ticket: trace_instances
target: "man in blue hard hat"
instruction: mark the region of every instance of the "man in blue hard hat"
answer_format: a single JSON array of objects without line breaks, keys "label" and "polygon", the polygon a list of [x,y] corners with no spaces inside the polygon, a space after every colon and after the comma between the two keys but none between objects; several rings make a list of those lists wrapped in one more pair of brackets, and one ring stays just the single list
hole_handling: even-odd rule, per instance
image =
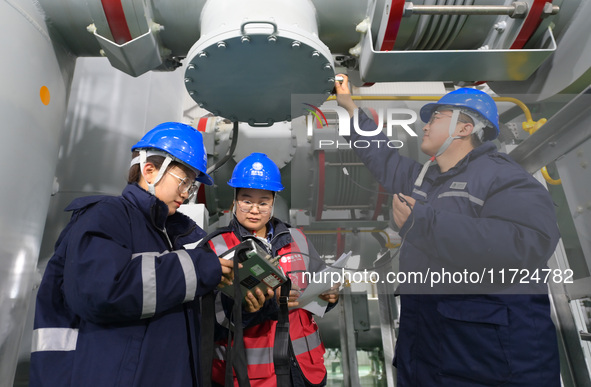
[{"label": "man in blue hard hat", "polygon": [[31,357],[30,386],[199,386],[198,320],[199,306],[195,300],[214,289],[219,282],[230,283],[233,275],[231,263],[220,260],[209,248],[184,249],[184,245],[195,243],[206,234],[194,221],[177,211],[181,204],[197,192],[198,183],[213,184],[207,172],[207,157],[201,134],[190,126],[175,122],[167,122],[157,126],[144,135],[132,148],[132,158],[127,185],[120,196],[89,196],[76,199],[65,209],[72,212],[71,220],[58,239],[54,254],[48,263],[37,296]]},{"label": "man in blue hard hat", "polygon": [[[400,155],[397,150],[378,146],[354,150],[383,187],[393,195],[393,218],[403,239],[400,251],[400,271],[419,273],[427,283],[407,283],[399,287],[401,308],[399,333],[396,346],[394,364],[397,369],[398,386],[560,386],[560,371],[556,332],[550,316],[550,305],[545,281],[535,281],[535,273],[541,274],[560,239],[552,199],[544,187],[506,154],[498,152],[492,141],[500,134],[496,102],[484,92],[470,88],[460,88],[445,95],[438,102],[425,105],[419,114],[425,123],[421,150],[431,158],[424,165]],[[356,109],[344,75],[343,83],[336,82],[337,102],[353,117]],[[374,130],[376,124],[363,113],[359,112],[359,127],[366,131]],[[524,285],[506,275],[517,271],[531,274],[532,278]],[[361,138],[356,132],[351,134],[351,142]],[[378,139],[386,139],[381,132]]]}]

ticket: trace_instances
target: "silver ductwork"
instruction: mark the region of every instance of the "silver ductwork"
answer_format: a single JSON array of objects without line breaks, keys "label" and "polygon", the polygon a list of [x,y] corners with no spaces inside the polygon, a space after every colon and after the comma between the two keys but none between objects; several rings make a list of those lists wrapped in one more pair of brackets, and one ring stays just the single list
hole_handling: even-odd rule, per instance
[{"label": "silver ductwork", "polygon": [[59,140],[65,120],[66,105],[74,59],[63,47],[53,41],[54,37],[46,27],[43,12],[31,2],[13,2],[1,1],[0,6],[0,30],[3,42],[2,89],[0,112],[3,121],[2,138],[2,184],[0,232],[0,385],[6,386],[13,380],[20,341],[23,334],[32,287],[39,281],[36,265],[54,181],[54,173],[58,158]]}]

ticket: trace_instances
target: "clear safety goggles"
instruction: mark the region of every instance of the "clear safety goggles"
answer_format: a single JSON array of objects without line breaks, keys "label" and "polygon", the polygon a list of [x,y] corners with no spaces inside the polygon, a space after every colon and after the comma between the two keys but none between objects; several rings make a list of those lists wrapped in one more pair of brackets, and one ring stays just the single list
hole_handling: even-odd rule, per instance
[{"label": "clear safety goggles", "polygon": [[[444,117],[452,118],[452,116],[447,114],[443,114],[442,112],[436,110],[432,113],[431,117],[428,122],[429,125],[432,125],[434,121],[435,121]],[[467,123],[472,123],[465,120],[460,120],[462,119],[458,118],[458,122]]]},{"label": "clear safety goggles", "polygon": [[199,187],[199,185],[195,182],[193,182],[188,177],[182,178],[172,172],[168,171],[167,173],[178,179],[179,179],[178,191],[180,195],[181,194],[188,193],[189,197],[191,197],[195,194]]}]

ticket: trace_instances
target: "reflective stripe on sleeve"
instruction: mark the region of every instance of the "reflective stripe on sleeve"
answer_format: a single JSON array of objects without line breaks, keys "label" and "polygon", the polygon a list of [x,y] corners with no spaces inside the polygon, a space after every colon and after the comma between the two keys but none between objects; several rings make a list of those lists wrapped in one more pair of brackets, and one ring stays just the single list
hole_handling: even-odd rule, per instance
[{"label": "reflective stripe on sleeve", "polygon": [[68,328],[38,328],[33,331],[32,340],[32,352],[45,351],[74,351],[76,348],[78,333],[78,329]]},{"label": "reflective stripe on sleeve", "polygon": [[443,193],[438,196],[438,199],[444,197],[462,197],[467,198],[472,202],[483,207],[484,201],[471,195],[467,192],[459,191],[449,191]]},{"label": "reflective stripe on sleeve", "polygon": [[190,301],[194,299],[196,293],[197,283],[197,278],[194,265],[192,260],[188,252],[184,250],[178,250],[176,252],[180,263],[184,273],[186,288],[186,292],[185,299],[182,301],[185,302]]},{"label": "reflective stripe on sleeve", "polygon": [[424,192],[415,188],[413,189],[413,193],[415,193],[425,198],[427,198],[427,194]]},{"label": "reflective stripe on sleeve", "polygon": [[321,339],[318,331],[317,331],[307,336],[302,337],[292,341],[293,350],[295,355],[297,356],[304,353],[312,350],[316,348],[321,345]]},{"label": "reflective stripe on sleeve", "polygon": [[143,253],[139,254],[135,254],[132,259],[138,256],[142,256],[141,270],[142,274],[143,298],[142,313],[141,318],[148,318],[154,316],[156,309],[156,278],[155,261],[156,253]]}]

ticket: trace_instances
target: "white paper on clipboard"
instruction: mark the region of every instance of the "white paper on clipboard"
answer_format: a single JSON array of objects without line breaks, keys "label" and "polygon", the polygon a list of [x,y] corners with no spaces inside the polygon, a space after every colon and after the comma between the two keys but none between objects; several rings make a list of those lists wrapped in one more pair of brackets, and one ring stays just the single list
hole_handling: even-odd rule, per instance
[{"label": "white paper on clipboard", "polygon": [[319,298],[318,296],[328,291],[333,284],[331,282],[331,273],[336,272],[341,273],[342,269],[347,267],[347,261],[351,258],[352,250],[347,253],[343,253],[339,259],[330,266],[325,268],[319,272],[310,274],[311,280],[308,284],[305,290],[298,299],[299,304],[296,308],[303,308],[320,317],[324,316],[328,302]]}]

